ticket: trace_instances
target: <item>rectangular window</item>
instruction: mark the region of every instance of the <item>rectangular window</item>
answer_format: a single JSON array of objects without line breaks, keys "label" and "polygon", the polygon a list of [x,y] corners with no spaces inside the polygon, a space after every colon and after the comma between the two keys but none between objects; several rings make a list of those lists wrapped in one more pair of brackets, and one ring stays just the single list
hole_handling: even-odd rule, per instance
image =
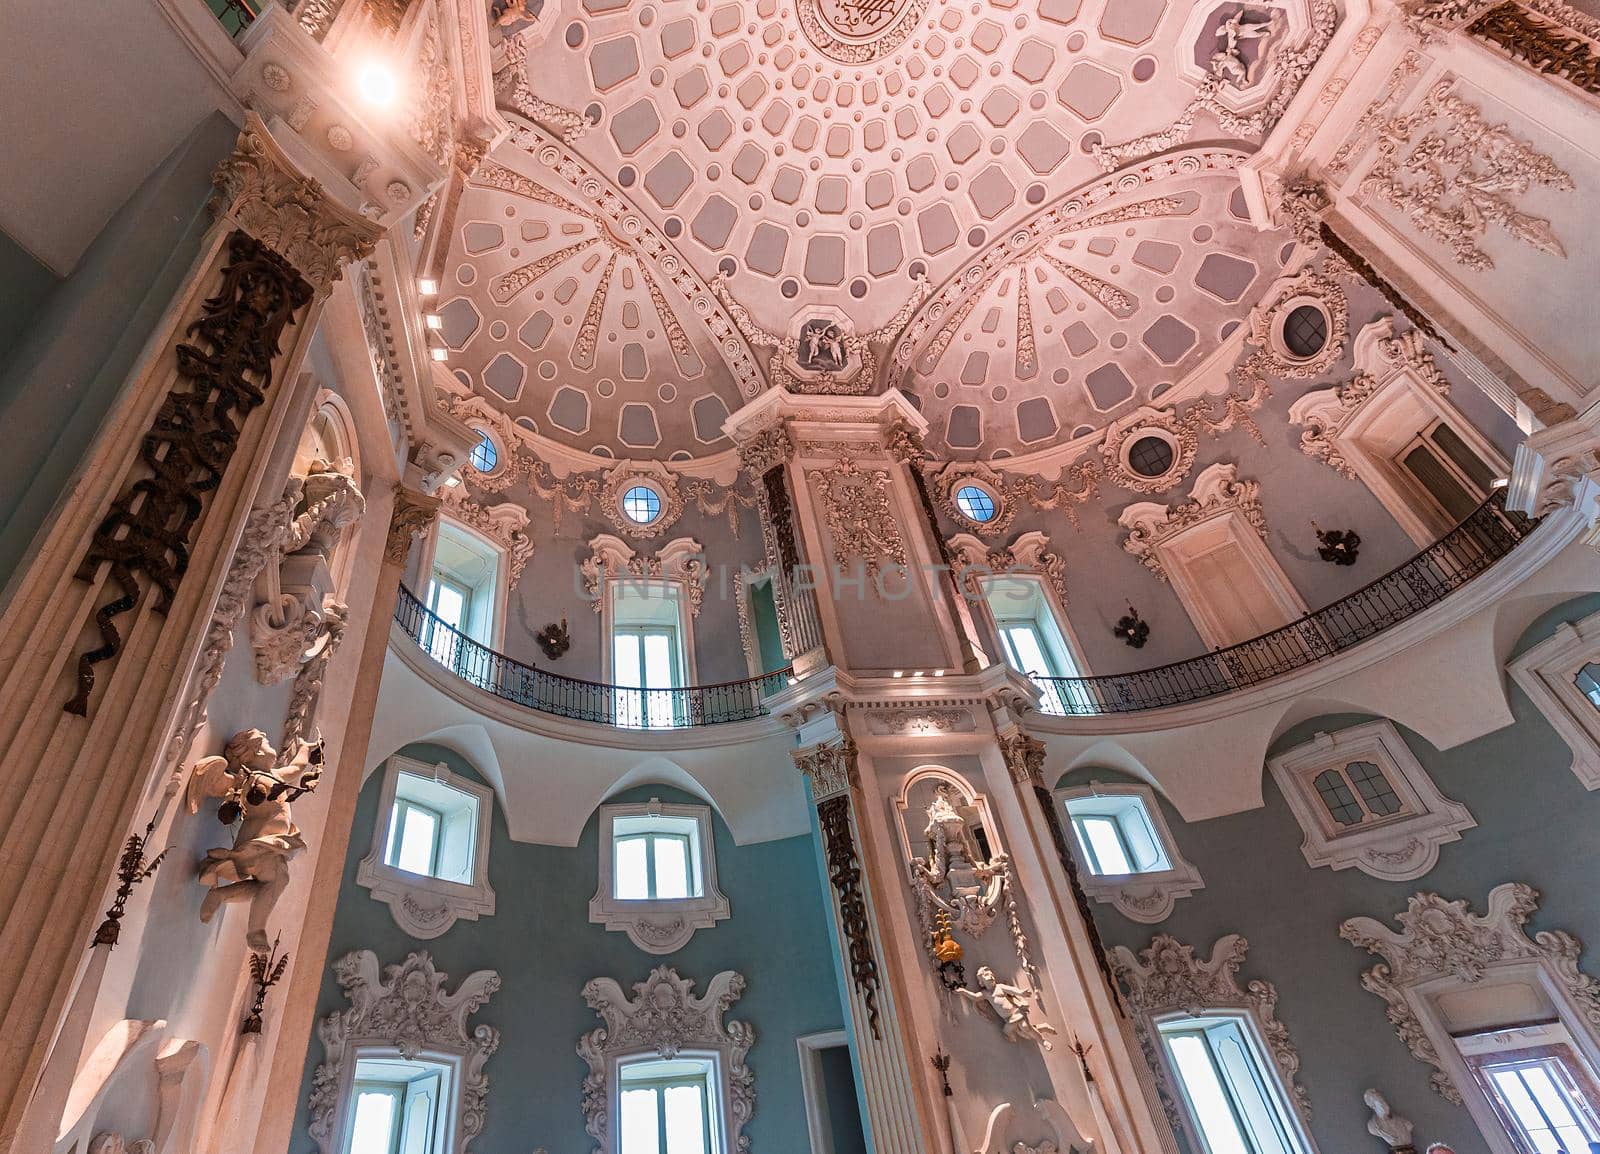
[{"label": "rectangular window", "polygon": [[1164,871],[1172,868],[1171,862],[1155,830],[1141,798],[1129,794],[1073,798],[1065,804],[1086,865],[1092,874],[1104,876],[1126,875]]},{"label": "rectangular window", "polygon": [[1512,1134],[1524,1154],[1552,1154],[1588,1151],[1592,1142],[1600,1142],[1600,1128],[1566,1064],[1556,1057],[1548,1056],[1483,1065],[1482,1072],[1501,1117],[1510,1121]]},{"label": "rectangular window", "polygon": [[351,1103],[344,1154],[448,1154],[441,1132],[441,1101],[450,1077],[448,1068],[433,1061],[386,1059],[358,1059],[351,1089]]},{"label": "rectangular window", "polygon": [[441,520],[438,529],[425,603],[434,619],[427,623],[428,633],[423,639],[424,647],[441,663],[455,665],[469,659],[471,647],[462,643],[464,638],[492,648],[496,642],[496,618],[501,550],[491,542],[454,523]]},{"label": "rectangular window", "polygon": [[1078,689],[1057,679],[1070,679],[1080,676],[1080,671],[1051,606],[1038,581],[1030,577],[995,577],[982,581],[982,590],[994,620],[1005,662],[1034,681],[1042,691],[1041,708],[1047,713],[1066,714]]},{"label": "rectangular window", "polygon": [[1206,1154],[1309,1154],[1275,1075],[1245,1019],[1231,1014],[1210,1014],[1202,1016],[1173,1019],[1158,1023],[1158,1030]]},{"label": "rectangular window", "polygon": [[693,817],[659,816],[620,816],[612,819],[613,897],[622,900],[671,900],[702,897],[704,893],[699,824]]},{"label": "rectangular window", "polygon": [[711,1087],[712,1064],[696,1059],[629,1063],[620,1069],[620,1154],[717,1154],[714,1096]]},{"label": "rectangular window", "polygon": [[680,603],[676,586],[619,581],[614,585],[612,598],[611,677],[614,686],[615,723],[620,726],[643,728],[671,727],[688,724],[687,695],[680,691],[686,682],[686,663],[681,633]]},{"label": "rectangular window", "polygon": [[385,865],[414,874],[467,884],[473,881],[477,846],[478,798],[435,779],[401,771],[397,776],[383,860]]},{"label": "rectangular window", "polygon": [[1454,430],[1442,421],[1437,421],[1403,448],[1397,460],[1404,470],[1453,523],[1463,520],[1486,498],[1493,480],[1493,473],[1471,450]]}]

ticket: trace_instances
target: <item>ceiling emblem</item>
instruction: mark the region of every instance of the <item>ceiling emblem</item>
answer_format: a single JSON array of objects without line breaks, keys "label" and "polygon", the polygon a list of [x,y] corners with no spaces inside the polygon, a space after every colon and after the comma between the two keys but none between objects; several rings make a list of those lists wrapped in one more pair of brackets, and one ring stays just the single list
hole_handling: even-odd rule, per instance
[{"label": "ceiling emblem", "polygon": [[811,43],[826,56],[839,62],[856,64],[869,62],[882,58],[901,45],[910,34],[927,8],[929,0],[799,0],[797,10],[802,27]]}]

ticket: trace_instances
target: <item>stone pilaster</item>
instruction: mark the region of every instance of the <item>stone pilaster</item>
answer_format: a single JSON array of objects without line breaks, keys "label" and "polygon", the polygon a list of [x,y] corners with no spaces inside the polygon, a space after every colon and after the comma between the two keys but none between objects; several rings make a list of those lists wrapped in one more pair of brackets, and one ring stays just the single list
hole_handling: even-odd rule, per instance
[{"label": "stone pilaster", "polygon": [[321,308],[344,263],[369,251],[377,236],[374,226],[336,206],[316,183],[301,176],[254,116],[216,177],[215,225],[94,447],[58,517],[44,532],[1,623],[0,781],[9,802],[0,820],[0,1048],[0,1151],[9,1149],[102,907],[125,832],[148,816],[152,793],[237,542],[259,494],[281,488],[286,461],[274,464],[273,447],[304,426],[311,392],[291,387]]}]

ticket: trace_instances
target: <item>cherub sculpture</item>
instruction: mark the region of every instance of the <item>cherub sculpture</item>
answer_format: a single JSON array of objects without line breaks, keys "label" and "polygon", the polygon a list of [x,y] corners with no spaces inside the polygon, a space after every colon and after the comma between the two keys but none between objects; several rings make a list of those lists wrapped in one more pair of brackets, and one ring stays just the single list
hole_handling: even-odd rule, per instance
[{"label": "cherub sculpture", "polygon": [[1034,1022],[1030,1020],[1035,994],[1024,988],[999,982],[991,966],[981,966],[976,973],[980,990],[959,989],[955,992],[999,1020],[1006,1040],[1014,1043],[1026,1040],[1035,1042],[1048,1052],[1053,1046],[1045,1036],[1058,1033],[1055,1028],[1044,1022]]},{"label": "cherub sculpture", "polygon": [[1210,69],[1213,75],[1223,80],[1231,80],[1235,85],[1243,86],[1251,82],[1253,68],[1244,57],[1244,44],[1249,41],[1263,39],[1276,30],[1278,16],[1274,10],[1264,22],[1245,23],[1246,8],[1241,8],[1221,23],[1216,32],[1216,37],[1221,43],[1210,59]]},{"label": "cherub sculpture", "polygon": [[290,802],[315,789],[322,771],[321,742],[305,746],[290,764],[279,766],[277,752],[260,729],[246,729],[231,736],[222,755],[202,758],[191,769],[187,790],[188,811],[195,813],[204,798],[223,798],[216,815],[225,825],[239,823],[232,847],[208,850],[198,869],[198,880],[211,888],[200,908],[201,922],[209,922],[222,904],[238,901],[250,902],[246,941],[253,950],[265,952],[268,947],[266,924],[276,901],[289,882],[288,863],[306,844],[291,818]]}]

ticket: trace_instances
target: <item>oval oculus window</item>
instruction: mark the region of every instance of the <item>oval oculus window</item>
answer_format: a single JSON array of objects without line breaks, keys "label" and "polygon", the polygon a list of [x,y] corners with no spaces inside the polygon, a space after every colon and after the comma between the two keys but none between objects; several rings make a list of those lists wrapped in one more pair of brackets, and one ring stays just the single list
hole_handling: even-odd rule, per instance
[{"label": "oval oculus window", "polygon": [[655,490],[645,485],[634,485],[626,490],[622,499],[622,509],[627,518],[637,524],[646,525],[657,519],[661,511],[661,498]]},{"label": "oval oculus window", "polygon": [[963,516],[976,523],[986,523],[994,519],[998,511],[996,500],[988,491],[976,485],[969,484],[958,487],[954,498],[958,509]]}]

